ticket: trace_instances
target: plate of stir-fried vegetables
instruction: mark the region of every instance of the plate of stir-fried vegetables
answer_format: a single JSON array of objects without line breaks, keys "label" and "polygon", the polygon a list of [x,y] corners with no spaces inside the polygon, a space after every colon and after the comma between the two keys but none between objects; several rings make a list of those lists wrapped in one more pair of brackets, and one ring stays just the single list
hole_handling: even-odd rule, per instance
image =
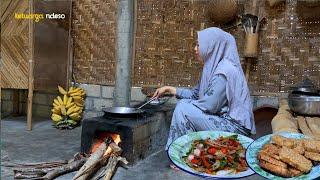
[{"label": "plate of stir-fried vegetables", "polygon": [[251,138],[238,134],[220,131],[200,131],[198,132],[193,132],[178,138],[169,146],[168,155],[171,161],[179,168],[189,173],[203,177],[216,178],[238,178],[248,176],[255,173],[248,166],[246,162],[245,155],[246,148],[254,141]]}]

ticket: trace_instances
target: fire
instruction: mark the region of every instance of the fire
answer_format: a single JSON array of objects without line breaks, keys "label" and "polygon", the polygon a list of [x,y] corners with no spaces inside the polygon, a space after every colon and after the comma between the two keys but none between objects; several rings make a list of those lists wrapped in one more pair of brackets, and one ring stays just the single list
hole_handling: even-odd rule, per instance
[{"label": "fire", "polygon": [[[101,144],[105,141],[107,137],[110,137],[114,140],[112,141],[118,145],[121,141],[120,135],[119,134],[104,132],[99,135],[99,139],[96,140],[91,149],[91,153],[95,152]],[[108,147],[104,155],[108,155],[107,154],[111,153],[112,149],[109,147]]]}]

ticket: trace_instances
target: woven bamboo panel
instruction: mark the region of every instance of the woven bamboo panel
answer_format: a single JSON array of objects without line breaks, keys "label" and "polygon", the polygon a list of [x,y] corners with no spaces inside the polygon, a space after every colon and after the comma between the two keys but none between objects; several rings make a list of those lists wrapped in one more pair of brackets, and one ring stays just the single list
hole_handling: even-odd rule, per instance
[{"label": "woven bamboo panel", "polygon": [[[267,16],[268,22],[261,32],[260,37],[260,50],[258,59],[251,69],[250,75],[251,75],[249,83],[253,91],[258,92],[286,92],[289,87],[308,77],[320,88],[320,17],[316,20],[306,20],[296,12],[302,7],[298,5],[296,0],[287,0],[285,4],[279,6],[272,9],[266,5],[265,5],[263,1],[259,1],[261,9],[260,14]],[[246,6],[250,8],[251,3]],[[240,44],[243,41],[239,40]]]},{"label": "woven bamboo panel", "polygon": [[[206,18],[204,10],[206,7],[206,1],[199,1],[181,0],[177,1],[167,0],[162,1],[150,0],[138,0],[138,9],[134,71],[133,83],[135,86],[154,85],[192,86],[196,83],[201,71],[201,64],[196,61],[192,51],[197,37],[196,31],[211,25]],[[260,10],[259,14],[266,17],[268,22],[261,31],[259,49],[259,57],[252,65],[250,74],[249,83],[250,87],[253,92],[280,92],[287,91],[288,87],[300,81],[307,76],[314,81],[317,86],[320,86],[320,20],[307,21],[299,17],[297,13],[297,4],[296,0],[287,0],[286,5],[281,5],[272,9],[266,4],[266,1],[258,1],[258,6]],[[236,38],[241,59],[244,65],[244,59],[242,54],[244,46],[244,32],[240,25],[239,27],[229,30]],[[251,12],[252,6],[252,0],[246,1],[242,0],[238,1],[241,12]]]},{"label": "woven bamboo panel", "polygon": [[204,3],[197,1],[182,0],[178,1],[166,0],[161,1],[149,0],[139,0],[138,3],[137,26],[136,35],[136,47],[134,65],[134,70],[133,83],[135,86],[162,85],[189,86],[195,83],[198,79],[201,68],[200,64],[194,57],[194,47],[196,43],[197,31],[198,30],[205,27],[208,21],[204,18]]},{"label": "woven bamboo panel", "polygon": [[28,13],[28,1],[5,0],[1,2],[1,56],[2,60],[1,65],[1,88],[7,88],[28,89],[28,60],[29,56],[28,37],[29,35],[28,20],[22,20],[14,18],[15,13]]},{"label": "woven bamboo panel", "polygon": [[74,73],[76,82],[98,84],[106,84],[110,85],[114,84],[115,68],[115,40],[116,24],[117,0],[106,0],[102,1],[98,0],[78,0],[73,2],[73,21],[72,34],[74,41],[74,46],[73,73]]}]

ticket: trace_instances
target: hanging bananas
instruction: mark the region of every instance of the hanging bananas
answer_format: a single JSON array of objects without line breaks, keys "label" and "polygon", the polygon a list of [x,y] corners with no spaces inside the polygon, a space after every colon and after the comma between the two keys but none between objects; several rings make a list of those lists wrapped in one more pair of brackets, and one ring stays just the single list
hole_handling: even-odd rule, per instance
[{"label": "hanging bananas", "polygon": [[82,114],[84,107],[85,100],[84,99],[86,94],[84,90],[82,88],[78,87],[70,87],[69,90],[65,90],[62,86],[58,86],[58,90],[61,95],[57,96],[53,101],[52,115],[51,118],[56,127],[62,129],[69,128],[67,129],[73,128],[78,124],[82,117]]}]

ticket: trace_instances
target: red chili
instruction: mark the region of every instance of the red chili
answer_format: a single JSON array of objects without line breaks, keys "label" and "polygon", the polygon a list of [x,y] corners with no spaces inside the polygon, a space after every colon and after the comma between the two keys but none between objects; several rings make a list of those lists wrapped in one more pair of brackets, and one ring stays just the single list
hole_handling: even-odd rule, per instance
[{"label": "red chili", "polygon": [[216,151],[217,150],[213,147],[212,147],[208,149],[208,153],[212,155],[215,155]]},{"label": "red chili", "polygon": [[227,154],[228,153],[228,149],[226,148],[222,148],[221,151],[223,154]]},{"label": "red chili", "polygon": [[194,164],[198,164],[199,162],[200,161],[195,158],[194,158],[190,161]]}]

